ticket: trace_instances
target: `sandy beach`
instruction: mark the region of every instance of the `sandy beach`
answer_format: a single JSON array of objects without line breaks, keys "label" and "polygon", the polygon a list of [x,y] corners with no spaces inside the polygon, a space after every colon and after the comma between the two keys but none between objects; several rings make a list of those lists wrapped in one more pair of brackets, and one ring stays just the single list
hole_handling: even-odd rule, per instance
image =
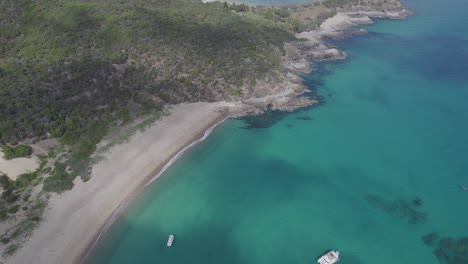
[{"label": "sandy beach", "polygon": [[183,104],[176,107],[169,116],[165,116],[144,132],[140,132],[132,138],[130,142],[113,147],[106,155],[105,159],[94,166],[91,179],[84,184],[79,178],[75,182],[75,187],[70,191],[52,197],[45,215],[45,219],[34,232],[30,240],[12,257],[6,260],[6,263],[22,263],[51,264],[80,263],[90,250],[101,233],[119,209],[134,198],[145,185],[149,181],[180,151],[193,142],[203,137],[206,131],[226,118],[228,114],[219,110],[228,107],[236,107],[233,103],[218,102],[220,103],[205,103]]}]

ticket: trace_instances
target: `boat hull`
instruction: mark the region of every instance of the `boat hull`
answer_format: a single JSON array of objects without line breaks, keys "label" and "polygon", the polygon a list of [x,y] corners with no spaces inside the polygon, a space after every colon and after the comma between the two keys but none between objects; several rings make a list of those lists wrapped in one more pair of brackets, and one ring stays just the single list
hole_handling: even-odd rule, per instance
[{"label": "boat hull", "polygon": [[173,237],[175,236],[171,234],[168,239],[167,244],[168,247],[171,247],[173,243],[175,237]]},{"label": "boat hull", "polygon": [[321,256],[317,261],[318,264],[332,264],[336,263],[340,260],[339,256],[339,252],[337,251],[330,251],[324,255]]}]

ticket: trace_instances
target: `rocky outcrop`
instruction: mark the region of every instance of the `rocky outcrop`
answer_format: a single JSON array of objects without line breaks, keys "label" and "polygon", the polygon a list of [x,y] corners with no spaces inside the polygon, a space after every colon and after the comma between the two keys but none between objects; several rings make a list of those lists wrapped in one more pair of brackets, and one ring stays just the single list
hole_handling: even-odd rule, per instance
[{"label": "rocky outcrop", "polygon": [[286,100],[279,95],[280,109],[284,106],[287,105],[286,109],[292,109],[296,106],[319,104],[318,100],[307,98],[302,98],[298,99],[297,96],[308,90],[302,84],[303,80],[300,76],[301,73],[308,73],[311,71],[310,66],[311,61],[324,61],[346,59],[346,53],[334,46],[325,42],[330,39],[338,39],[348,37],[352,35],[360,35],[368,33],[363,29],[355,29],[355,26],[373,24],[372,18],[403,19],[413,13],[403,8],[399,0],[371,0],[360,2],[360,5],[348,6],[337,9],[336,15],[327,19],[315,30],[300,32],[295,35],[299,41],[284,44],[286,53],[283,57],[283,66],[286,78],[289,83],[297,85],[302,88],[295,90],[296,97],[291,97],[295,104],[285,104]]},{"label": "rocky outcrop", "polygon": [[367,34],[366,29],[356,29],[357,26],[372,24],[372,18],[402,19],[413,13],[403,8],[399,0],[363,0],[357,5],[346,5],[336,9],[336,14],[322,22],[319,27],[313,30],[296,33],[297,41],[286,43],[284,47],[284,54],[282,58],[282,65],[283,71],[276,76],[257,81],[255,87],[244,87],[242,101],[247,107],[245,113],[252,114],[261,113],[266,109],[291,111],[301,107],[312,106],[320,103],[317,98],[300,96],[309,91],[307,87],[303,85],[302,73],[311,73],[311,61],[327,61],[345,59],[347,55],[336,47],[327,43],[328,39],[340,39],[355,35]]}]

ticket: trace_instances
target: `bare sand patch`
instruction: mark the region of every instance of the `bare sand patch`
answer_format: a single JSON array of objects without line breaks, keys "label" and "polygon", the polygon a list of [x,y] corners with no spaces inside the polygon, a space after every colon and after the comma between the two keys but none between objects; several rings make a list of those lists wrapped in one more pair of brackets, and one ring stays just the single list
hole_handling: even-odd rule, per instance
[{"label": "bare sand patch", "polygon": [[39,165],[39,160],[35,157],[29,157],[17,158],[9,160],[5,160],[3,156],[3,152],[0,152],[0,172],[1,172],[7,175],[10,179],[14,180],[21,174],[35,171]]}]

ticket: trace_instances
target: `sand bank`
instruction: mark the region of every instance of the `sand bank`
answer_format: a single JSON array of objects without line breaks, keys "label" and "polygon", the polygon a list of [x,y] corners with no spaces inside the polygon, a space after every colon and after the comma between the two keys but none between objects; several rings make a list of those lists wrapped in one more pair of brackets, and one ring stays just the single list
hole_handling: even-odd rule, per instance
[{"label": "sand bank", "polygon": [[59,196],[52,197],[45,215],[45,219],[34,232],[30,240],[11,258],[7,259],[6,263],[19,263],[52,264],[79,263],[89,250],[106,225],[111,219],[116,211],[135,196],[177,153],[198,139],[204,137],[205,131],[225,118],[227,114],[218,110],[222,108],[235,108],[234,103],[206,103],[182,104],[175,108],[170,115],[163,118],[145,131],[134,136],[130,142],[113,147],[106,155],[106,159],[95,165],[93,169],[91,180],[84,183],[78,178],[73,189]]}]

